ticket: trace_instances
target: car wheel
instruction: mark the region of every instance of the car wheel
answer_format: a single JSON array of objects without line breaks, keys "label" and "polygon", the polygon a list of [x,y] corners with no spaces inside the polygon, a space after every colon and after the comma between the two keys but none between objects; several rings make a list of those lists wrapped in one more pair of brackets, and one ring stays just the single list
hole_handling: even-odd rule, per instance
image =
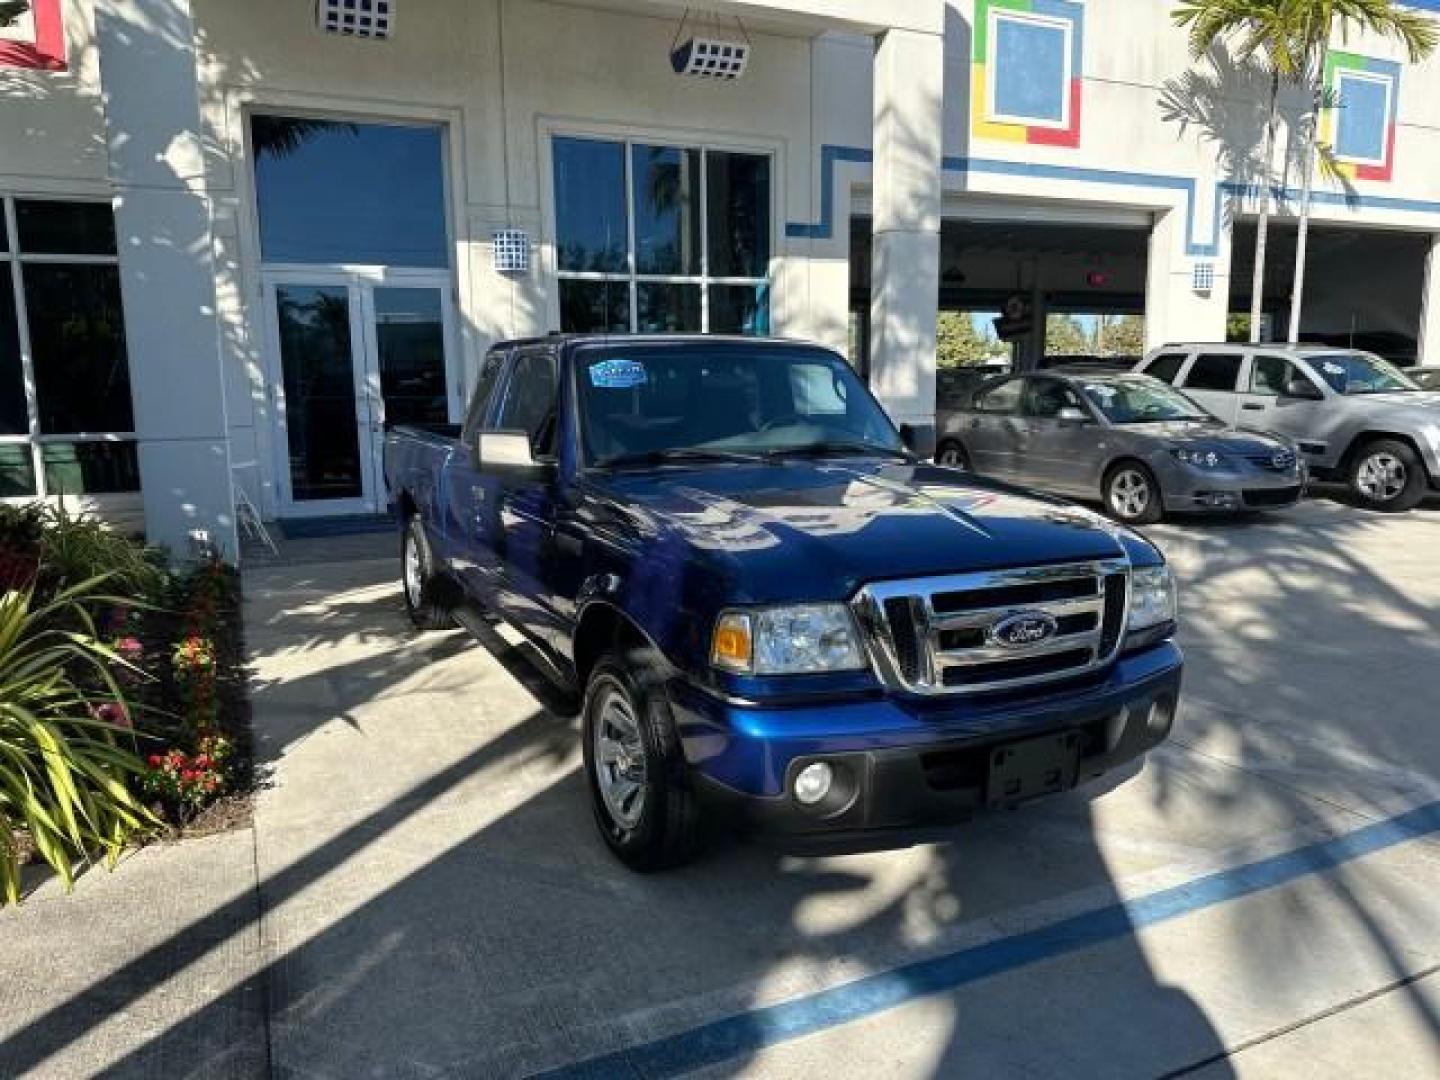
[{"label": "car wheel", "polygon": [[437,597],[438,583],[434,573],[434,561],[420,517],[417,513],[409,518],[402,536],[401,564],[402,568],[402,591],[409,616],[416,628],[422,630],[446,629],[454,624],[448,607]]},{"label": "car wheel", "polygon": [[1354,454],[1349,471],[1349,485],[1356,498],[1367,508],[1388,512],[1401,512],[1413,509],[1425,496],[1427,480],[1423,464],[1411,446],[1397,440],[1379,439],[1367,443]]},{"label": "car wheel", "polygon": [[643,872],[672,868],[686,862],[699,847],[700,819],[696,797],[688,783],[682,751],[654,655],[645,649],[632,649],[607,655],[598,662],[587,681],[583,714],[583,757],[595,820],[608,847],[629,868]]},{"label": "car wheel", "polygon": [[940,444],[935,460],[938,464],[968,472],[973,471],[969,456],[963,445],[955,440],[946,440]]},{"label": "car wheel", "polygon": [[1152,472],[1144,465],[1138,462],[1129,461],[1117,464],[1106,475],[1103,486],[1103,501],[1109,513],[1118,520],[1129,525],[1143,525],[1157,523],[1164,512],[1160,488]]}]

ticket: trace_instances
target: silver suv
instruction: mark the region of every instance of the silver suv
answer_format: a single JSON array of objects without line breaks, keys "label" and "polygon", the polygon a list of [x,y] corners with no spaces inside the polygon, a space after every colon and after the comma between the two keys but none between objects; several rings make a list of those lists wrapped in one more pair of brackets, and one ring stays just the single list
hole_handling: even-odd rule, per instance
[{"label": "silver suv", "polygon": [[1422,390],[1399,369],[1370,353],[1320,345],[1181,344],[1166,345],[1149,353],[1134,370],[1171,383],[1226,423],[1249,430],[1278,434],[1295,441],[1317,478],[1344,480],[1361,503],[1379,511],[1410,510],[1440,484],[1440,393]]}]

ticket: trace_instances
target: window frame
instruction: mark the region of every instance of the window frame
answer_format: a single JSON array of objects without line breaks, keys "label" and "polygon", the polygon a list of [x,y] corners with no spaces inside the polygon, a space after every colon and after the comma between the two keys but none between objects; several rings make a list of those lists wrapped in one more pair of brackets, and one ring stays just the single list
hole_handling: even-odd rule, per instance
[{"label": "window frame", "polygon": [[[993,6],[988,9],[987,37],[992,51],[986,62],[986,121],[990,123],[1068,131],[1072,120],[1072,105],[1070,87],[1075,77],[1074,64],[1074,43],[1075,23],[1070,19],[1046,14]],[[1063,76],[1061,84],[1061,118],[1057,120],[1039,117],[1014,115],[1002,112],[997,107],[997,83],[1000,64],[999,47],[999,25],[1002,20],[1062,32],[1062,50]]]},{"label": "window frame", "polygon": [[[46,434],[41,429],[39,396],[24,279],[26,266],[113,266],[119,274],[119,237],[113,254],[58,254],[24,251],[15,203],[32,201],[102,205],[114,212],[111,199],[103,196],[19,192],[0,192],[0,214],[3,218],[6,245],[0,249],[0,267],[8,268],[13,298],[28,428],[24,434],[0,434],[0,446],[28,445],[34,484],[34,495],[0,497],[0,501],[19,502],[49,499],[63,495],[86,498],[120,498],[137,495],[141,489],[138,479],[135,489],[112,492],[85,492],[51,491],[47,482],[44,452],[46,446],[101,443],[130,444],[139,449],[135,429]],[[134,417],[132,385],[132,422]],[[127,349],[127,370],[130,360]]]},{"label": "window frame", "polygon": [[[713,287],[759,287],[765,289],[767,322],[773,329],[775,265],[780,249],[778,195],[783,179],[780,174],[780,155],[776,146],[744,145],[676,132],[658,132],[554,126],[542,129],[545,204],[546,246],[556,284],[551,309],[554,325],[560,326],[563,310],[560,295],[565,281],[606,282],[623,286],[627,291],[628,333],[639,333],[639,290],[644,284],[683,285],[700,289],[700,326],[693,333],[710,334],[711,312],[710,292]],[[624,271],[582,271],[561,269],[559,262],[558,195],[556,188],[556,141],[570,139],[617,144],[622,148],[626,240],[625,267]],[[638,145],[697,151],[700,156],[700,267],[698,275],[637,273],[634,150]],[[747,155],[769,160],[767,256],[764,276],[719,276],[710,274],[709,167],[711,153]]]},{"label": "window frame", "polygon": [[[1382,168],[1388,164],[1389,148],[1386,135],[1394,115],[1396,91],[1395,79],[1387,73],[1362,71],[1357,68],[1336,68],[1334,80],[1334,93],[1340,104],[1335,109],[1334,131],[1335,157],[1345,163]],[[1384,107],[1381,120],[1380,152],[1378,157],[1348,153],[1341,149],[1341,130],[1344,119],[1344,83],[1348,80],[1382,86],[1385,92]]]}]

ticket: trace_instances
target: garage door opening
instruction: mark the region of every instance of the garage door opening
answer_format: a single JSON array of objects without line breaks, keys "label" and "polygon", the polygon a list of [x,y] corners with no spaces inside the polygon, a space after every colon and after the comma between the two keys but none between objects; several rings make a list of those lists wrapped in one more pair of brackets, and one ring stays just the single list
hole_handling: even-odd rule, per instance
[{"label": "garage door opening", "polygon": [[[1416,364],[1427,253],[1431,234],[1392,230],[1344,227],[1316,223],[1311,226],[1300,339],[1369,351],[1404,367]],[[1261,341],[1284,341],[1287,334],[1298,228],[1293,221],[1271,221],[1267,245]],[[1248,340],[1256,228],[1253,221],[1241,221],[1234,228],[1228,336],[1233,340]]]},{"label": "garage door opening", "polygon": [[[1150,223],[1147,214],[1111,213],[1112,222],[995,219],[992,214],[948,218],[942,223],[937,365],[941,371],[958,368],[1028,369],[1077,362],[1131,365],[1143,351],[1146,274]],[[851,246],[852,349],[862,371],[868,373],[867,349],[871,275],[871,218],[852,217]]]}]

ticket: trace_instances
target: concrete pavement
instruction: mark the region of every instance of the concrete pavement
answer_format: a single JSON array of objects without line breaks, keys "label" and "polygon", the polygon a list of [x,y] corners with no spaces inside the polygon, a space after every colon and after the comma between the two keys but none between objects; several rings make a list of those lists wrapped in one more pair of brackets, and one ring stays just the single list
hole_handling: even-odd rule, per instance
[{"label": "concrete pavement", "polygon": [[69,900],[43,885],[22,910],[0,916],[0,1074],[380,1076],[656,1075],[694,1066],[701,1075],[824,1076],[1411,1076],[1440,1074],[1440,677],[1440,513],[1385,518],[1322,501],[1253,522],[1155,528],[1184,580],[1187,701],[1176,738],[1136,778],[1105,794],[1083,792],[963,826],[947,844],[829,858],[793,857],[756,845],[731,845],[677,874],[641,878],[620,870],[594,835],[579,773],[574,719],[509,640],[478,647],[457,633],[411,636],[399,604],[390,540],[351,543],[343,561],[312,541],[300,560],[247,573],[247,631],[255,665],[255,713],[262,753],[275,767],[250,832],[140,853],[113,876],[92,873]]}]

